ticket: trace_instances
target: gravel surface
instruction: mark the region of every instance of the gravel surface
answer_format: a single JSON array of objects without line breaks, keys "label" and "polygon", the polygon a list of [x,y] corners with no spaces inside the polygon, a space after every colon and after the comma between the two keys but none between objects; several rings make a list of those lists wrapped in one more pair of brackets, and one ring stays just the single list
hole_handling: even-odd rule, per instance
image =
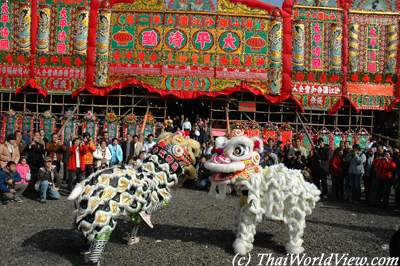
[{"label": "gravel surface", "polygon": [[[234,237],[232,231],[239,198],[233,196],[221,201],[216,201],[208,196],[206,192],[178,188],[174,193],[173,201],[170,207],[155,213],[152,218],[154,230],[142,225],[139,231],[141,242],[133,246],[126,246],[126,240],[131,227],[127,222],[120,221],[107,246],[102,265],[232,265],[233,251],[231,247]],[[62,199],[41,204],[33,199],[26,199],[23,204],[13,203],[0,207],[0,265],[82,265],[82,259],[79,253],[82,242],[79,233],[71,229],[73,204],[62,197]],[[318,204],[312,215],[307,217],[307,225],[304,238],[304,247],[310,256],[318,256],[322,253],[348,253],[354,256],[388,256],[387,245],[391,236],[400,224],[399,213],[391,209],[383,210],[371,208],[362,203],[356,204],[329,201]],[[253,257],[260,253],[273,253],[283,256],[286,236],[286,229],[281,222],[266,221],[258,226],[258,232],[255,238]]]}]

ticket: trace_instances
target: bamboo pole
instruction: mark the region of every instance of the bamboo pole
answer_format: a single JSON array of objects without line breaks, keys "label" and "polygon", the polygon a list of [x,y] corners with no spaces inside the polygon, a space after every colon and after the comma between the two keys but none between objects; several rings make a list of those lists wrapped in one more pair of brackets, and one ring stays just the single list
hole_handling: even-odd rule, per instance
[{"label": "bamboo pole", "polygon": [[231,133],[230,130],[230,126],[229,111],[229,102],[228,104],[225,109],[226,109],[226,117],[227,129],[227,133],[228,137],[229,137]]},{"label": "bamboo pole", "polygon": [[314,148],[314,144],[311,137],[308,132],[308,130],[306,126],[302,120],[298,112],[296,112],[296,116],[297,116],[302,126],[305,130],[305,132],[310,141],[310,143],[312,147],[313,148]]},{"label": "bamboo pole", "polygon": [[147,106],[146,113],[143,120],[141,131],[140,141],[143,143],[144,141],[144,133],[145,127],[148,117],[150,107],[149,103]]},{"label": "bamboo pole", "polygon": [[79,107],[80,102],[78,97],[77,104],[71,115],[64,123],[58,132],[57,131],[57,136],[60,136],[62,131],[63,131],[65,127],[71,120],[73,118]]}]

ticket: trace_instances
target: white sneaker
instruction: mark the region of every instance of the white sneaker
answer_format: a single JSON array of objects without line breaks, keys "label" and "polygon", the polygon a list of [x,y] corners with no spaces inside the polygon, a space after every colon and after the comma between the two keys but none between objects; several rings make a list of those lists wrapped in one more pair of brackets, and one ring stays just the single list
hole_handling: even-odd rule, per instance
[{"label": "white sneaker", "polygon": [[151,219],[151,215],[146,213],[145,211],[141,211],[139,214],[143,221],[151,228],[153,228],[154,227],[150,219]]}]

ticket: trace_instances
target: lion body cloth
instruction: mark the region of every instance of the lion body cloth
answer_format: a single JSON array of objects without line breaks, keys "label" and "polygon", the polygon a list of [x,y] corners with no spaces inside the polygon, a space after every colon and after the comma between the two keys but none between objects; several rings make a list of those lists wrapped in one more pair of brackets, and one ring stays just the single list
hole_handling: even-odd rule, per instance
[{"label": "lion body cloth", "polygon": [[143,211],[150,213],[167,205],[171,198],[171,188],[178,183],[178,178],[186,174],[192,174],[196,157],[199,153],[201,147],[197,142],[183,136],[167,133],[160,136],[158,143],[154,147],[152,153],[139,167],[125,166],[117,166],[98,171],[78,184],[71,193],[68,199],[76,201],[76,214],[75,225],[78,230],[82,232],[88,243],[88,250],[84,252],[86,263],[99,265],[106,244],[117,223],[117,218],[129,218],[134,224],[131,234],[131,239],[136,237],[139,223],[141,219],[139,213]]},{"label": "lion body cloth", "polygon": [[206,162],[205,167],[212,172],[210,194],[221,200],[226,196],[227,185],[232,185],[241,195],[241,204],[236,238],[233,244],[234,252],[243,255],[248,254],[253,248],[254,237],[257,223],[261,222],[263,217],[282,221],[288,226],[289,240],[285,247],[288,253],[297,254],[304,251],[302,238],[305,226],[305,216],[311,214],[319,198],[320,192],[315,185],[305,181],[300,171],[286,168],[283,164],[276,165],[263,169],[259,166],[260,156],[256,149],[262,150],[262,141],[255,138],[249,138],[243,135],[228,139],[224,137],[217,138],[216,147],[219,153]]}]

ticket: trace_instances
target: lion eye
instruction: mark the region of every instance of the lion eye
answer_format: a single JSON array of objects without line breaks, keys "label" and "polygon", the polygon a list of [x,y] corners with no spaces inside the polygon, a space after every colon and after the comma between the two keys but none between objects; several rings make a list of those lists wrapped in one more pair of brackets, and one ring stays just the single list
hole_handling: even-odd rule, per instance
[{"label": "lion eye", "polygon": [[235,156],[239,157],[244,155],[246,150],[244,146],[243,145],[239,145],[235,147],[233,153]]}]

